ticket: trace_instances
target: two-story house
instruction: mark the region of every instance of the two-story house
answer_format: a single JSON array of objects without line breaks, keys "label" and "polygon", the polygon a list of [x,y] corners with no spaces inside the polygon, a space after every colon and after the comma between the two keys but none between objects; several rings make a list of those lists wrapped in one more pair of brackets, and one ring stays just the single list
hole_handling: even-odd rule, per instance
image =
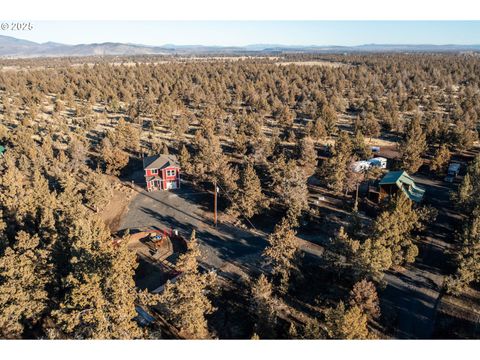
[{"label": "two-story house", "polygon": [[143,161],[144,173],[148,192],[149,191],[161,190],[180,189],[180,167],[176,156],[172,155],[159,155],[157,156],[144,157]]}]

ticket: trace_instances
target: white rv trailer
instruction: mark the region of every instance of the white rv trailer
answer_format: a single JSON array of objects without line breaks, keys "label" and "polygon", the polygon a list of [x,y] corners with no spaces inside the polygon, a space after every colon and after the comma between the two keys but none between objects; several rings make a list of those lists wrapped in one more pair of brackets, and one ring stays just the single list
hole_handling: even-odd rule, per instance
[{"label": "white rv trailer", "polygon": [[387,167],[387,159],[383,157],[377,157],[373,158],[368,160],[368,161],[371,167],[375,167],[383,169],[386,169]]},{"label": "white rv trailer", "polygon": [[361,160],[363,161],[358,161],[354,162],[351,166],[351,170],[356,173],[359,173],[365,171],[369,169],[371,165],[370,164],[368,161],[365,161]]}]

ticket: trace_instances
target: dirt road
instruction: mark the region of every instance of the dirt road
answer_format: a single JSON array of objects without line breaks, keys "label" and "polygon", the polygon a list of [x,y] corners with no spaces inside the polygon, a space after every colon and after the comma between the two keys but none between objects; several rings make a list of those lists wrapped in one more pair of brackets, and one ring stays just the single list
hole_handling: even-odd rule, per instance
[{"label": "dirt road", "polygon": [[442,287],[446,273],[447,251],[453,242],[454,229],[459,220],[458,216],[453,210],[453,205],[449,199],[449,193],[453,187],[439,180],[432,180],[423,176],[415,176],[417,183],[426,189],[426,201],[440,211],[434,223],[430,224],[418,243],[419,255],[414,263],[408,266],[402,272],[390,272],[386,274],[385,279],[388,285],[381,294],[382,307],[387,313],[393,309],[395,314],[392,318],[391,328],[396,328],[393,336],[397,338],[424,339],[432,338],[434,331],[437,309],[442,297]]}]

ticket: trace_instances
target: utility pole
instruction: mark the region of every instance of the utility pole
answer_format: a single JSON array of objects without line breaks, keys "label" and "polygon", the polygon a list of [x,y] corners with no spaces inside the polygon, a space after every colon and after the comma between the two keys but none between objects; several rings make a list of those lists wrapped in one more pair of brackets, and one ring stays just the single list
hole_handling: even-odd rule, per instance
[{"label": "utility pole", "polygon": [[217,191],[217,183],[215,178],[213,183],[214,185],[214,223],[216,227],[217,225]]},{"label": "utility pole", "polygon": [[359,182],[356,183],[356,189],[355,198],[354,209],[353,209],[356,213],[358,210],[358,203],[359,187]]}]

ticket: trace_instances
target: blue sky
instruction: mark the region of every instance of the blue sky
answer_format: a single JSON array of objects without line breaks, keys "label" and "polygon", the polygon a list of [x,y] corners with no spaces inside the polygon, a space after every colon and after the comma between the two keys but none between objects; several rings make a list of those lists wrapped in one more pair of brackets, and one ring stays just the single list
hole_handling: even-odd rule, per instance
[{"label": "blue sky", "polygon": [[104,42],[124,42],[151,45],[173,44],[182,45],[234,45],[263,44],[304,45],[356,45],[372,43],[383,44],[480,44],[480,21],[35,21],[33,30],[20,32],[0,31],[0,35],[6,35],[39,42],[53,41],[69,44]]}]

